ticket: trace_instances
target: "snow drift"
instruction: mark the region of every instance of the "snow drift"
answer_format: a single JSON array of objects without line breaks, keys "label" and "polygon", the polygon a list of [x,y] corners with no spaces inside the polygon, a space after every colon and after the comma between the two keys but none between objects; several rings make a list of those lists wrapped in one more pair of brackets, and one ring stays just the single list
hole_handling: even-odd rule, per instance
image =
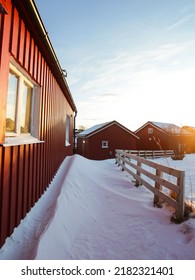
[{"label": "snow drift", "polygon": [[169,221],[173,210],[167,206],[162,209],[153,208],[153,194],[143,186],[136,188],[131,182],[130,176],[123,172],[114,164],[114,160],[96,161],[89,160],[77,155],[65,159],[52,183],[46,192],[16,230],[1,249],[0,254],[0,259],[66,259],[70,260],[127,259],[137,259],[156,260],[165,259],[195,259],[195,221],[191,219],[179,225],[174,224]]}]

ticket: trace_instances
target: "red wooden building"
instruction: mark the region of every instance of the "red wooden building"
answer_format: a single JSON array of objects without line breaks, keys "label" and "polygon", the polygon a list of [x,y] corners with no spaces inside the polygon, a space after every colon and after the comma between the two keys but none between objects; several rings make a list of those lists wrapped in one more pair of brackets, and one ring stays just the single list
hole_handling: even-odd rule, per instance
[{"label": "red wooden building", "polygon": [[99,160],[111,158],[115,158],[115,149],[137,149],[137,142],[140,138],[131,131],[116,121],[104,123],[102,124],[96,125],[78,134],[77,145],[77,153],[85,157],[90,159]]},{"label": "red wooden building", "polygon": [[21,220],[40,197],[49,184],[65,157],[72,154],[73,148],[73,135],[76,112],[76,107],[67,84],[65,77],[55,53],[36,6],[34,0],[0,0],[0,120],[0,246],[4,243],[6,237],[10,236],[14,228],[19,224]]},{"label": "red wooden building", "polygon": [[183,126],[182,129],[189,132],[190,136],[188,142],[188,148],[189,152],[194,153],[195,153],[195,127],[187,126]]},{"label": "red wooden building", "polygon": [[192,140],[192,134],[188,131],[187,130],[173,124],[167,123],[157,122],[153,122],[149,121],[135,131],[135,133],[140,139],[139,143],[138,144],[138,149],[141,150],[174,150],[183,149],[187,152],[191,152],[191,146],[190,144]]}]

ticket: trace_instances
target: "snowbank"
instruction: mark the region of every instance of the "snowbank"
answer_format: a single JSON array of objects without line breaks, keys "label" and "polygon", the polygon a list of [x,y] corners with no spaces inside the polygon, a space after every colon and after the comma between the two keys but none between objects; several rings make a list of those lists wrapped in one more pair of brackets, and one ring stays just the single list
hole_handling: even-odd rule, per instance
[{"label": "snowbank", "polygon": [[137,188],[131,183],[130,176],[123,172],[114,164],[114,160],[98,161],[92,161],[77,155],[66,158],[49,188],[43,196],[7,241],[0,251],[0,259],[67,259],[71,260],[106,259],[144,259],[148,260],[173,259],[195,259],[195,220],[191,219],[179,225],[173,224],[169,221],[173,209],[166,207],[159,209],[153,207],[153,195],[143,186]]}]

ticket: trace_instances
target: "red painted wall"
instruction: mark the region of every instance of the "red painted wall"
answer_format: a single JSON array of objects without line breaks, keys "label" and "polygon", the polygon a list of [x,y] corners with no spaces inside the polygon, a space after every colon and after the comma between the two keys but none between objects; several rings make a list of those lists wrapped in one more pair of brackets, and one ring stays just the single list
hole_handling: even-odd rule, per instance
[{"label": "red painted wall", "polygon": [[[141,150],[158,150],[162,148],[164,150],[172,149],[171,148],[171,144],[168,138],[168,135],[162,131],[149,124],[148,125],[136,133],[136,134],[140,139],[138,146],[138,149]],[[152,128],[153,129],[153,133],[149,134],[148,132],[148,128]],[[160,147],[157,143],[157,140],[160,140]]]},{"label": "red painted wall", "polygon": [[[178,149],[179,145],[181,145],[185,151],[185,152],[190,153],[188,152],[193,152],[193,144],[194,142],[193,135],[172,135],[165,132],[161,130],[156,128],[150,124],[148,124],[137,132],[136,134],[140,139],[138,143],[138,149],[141,150],[160,150],[158,149],[167,150],[174,150]],[[153,128],[153,133],[151,134],[148,133],[148,128]],[[157,144],[158,141],[160,145]]]},{"label": "red painted wall", "polygon": [[[115,150],[118,149],[136,149],[137,142],[137,138],[132,135],[122,128],[116,124],[112,124],[114,125],[108,127],[89,137],[85,139],[83,138],[78,138],[78,153],[83,156],[87,158],[97,160],[101,160],[115,157]],[[102,141],[108,141],[108,148],[102,148]],[[85,143],[82,143],[84,139]]]},{"label": "red painted wall", "polygon": [[39,139],[44,141],[44,143],[20,145],[8,147],[0,146],[0,246],[4,243],[6,237],[10,235],[18,224],[43,193],[49,184],[65,157],[72,154],[73,145],[65,147],[65,125],[66,115],[70,115],[70,139],[73,139],[73,125],[74,105],[67,101],[69,94],[68,89],[57,72],[54,62],[50,56],[49,52],[45,49],[37,30],[34,20],[25,8],[25,1],[0,0],[6,7],[8,15],[0,15],[0,37],[2,40],[0,44],[0,82],[1,86],[0,95],[0,143],[3,144],[5,137],[5,125],[6,107],[8,80],[10,57],[12,56],[17,62],[31,77],[41,88],[41,96],[39,132]]}]

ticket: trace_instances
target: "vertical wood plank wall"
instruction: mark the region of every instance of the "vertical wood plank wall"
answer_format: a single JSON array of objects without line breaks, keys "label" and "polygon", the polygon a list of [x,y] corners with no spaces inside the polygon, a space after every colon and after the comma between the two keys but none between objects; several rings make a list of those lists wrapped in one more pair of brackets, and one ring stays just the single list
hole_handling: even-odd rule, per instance
[{"label": "vertical wood plank wall", "polygon": [[[19,14],[16,8],[12,5],[10,0],[10,6],[8,9],[8,15],[3,15],[10,22],[9,29],[9,42],[6,52],[1,53],[2,49],[0,44],[0,58],[8,57],[12,56],[30,75],[41,88],[41,97],[40,108],[41,112],[40,119],[40,133],[39,138],[45,143],[30,144],[7,147],[0,145],[0,247],[4,243],[6,238],[12,234],[14,228],[19,224],[21,219],[25,217],[26,214],[40,197],[48,186],[65,157],[72,154],[73,146],[65,147],[65,127],[66,115],[69,115],[71,120],[70,135],[71,140],[73,137],[73,109],[67,101],[56,79],[52,69],[48,62],[48,58],[40,49],[35,37],[30,33],[24,20]],[[2,80],[6,83],[1,87],[7,89],[8,73],[4,73],[7,78]],[[2,37],[2,28],[3,20],[0,14],[0,37]],[[0,123],[5,121],[0,114]],[[0,111],[4,109],[2,103],[0,105]],[[4,70],[2,67],[0,70],[2,75]],[[1,95],[5,97],[5,91]],[[1,128],[1,140],[3,133]]]},{"label": "vertical wood plank wall", "polygon": [[[115,158],[115,151],[119,146],[121,150],[122,149],[136,149],[137,142],[135,137],[128,132],[126,130],[115,124],[112,124],[112,125],[86,138],[78,138],[77,143],[77,153],[81,155],[90,159],[99,160],[111,158]],[[108,148],[102,148],[102,141],[108,141]],[[85,143],[83,143],[83,140],[85,140]]]}]

